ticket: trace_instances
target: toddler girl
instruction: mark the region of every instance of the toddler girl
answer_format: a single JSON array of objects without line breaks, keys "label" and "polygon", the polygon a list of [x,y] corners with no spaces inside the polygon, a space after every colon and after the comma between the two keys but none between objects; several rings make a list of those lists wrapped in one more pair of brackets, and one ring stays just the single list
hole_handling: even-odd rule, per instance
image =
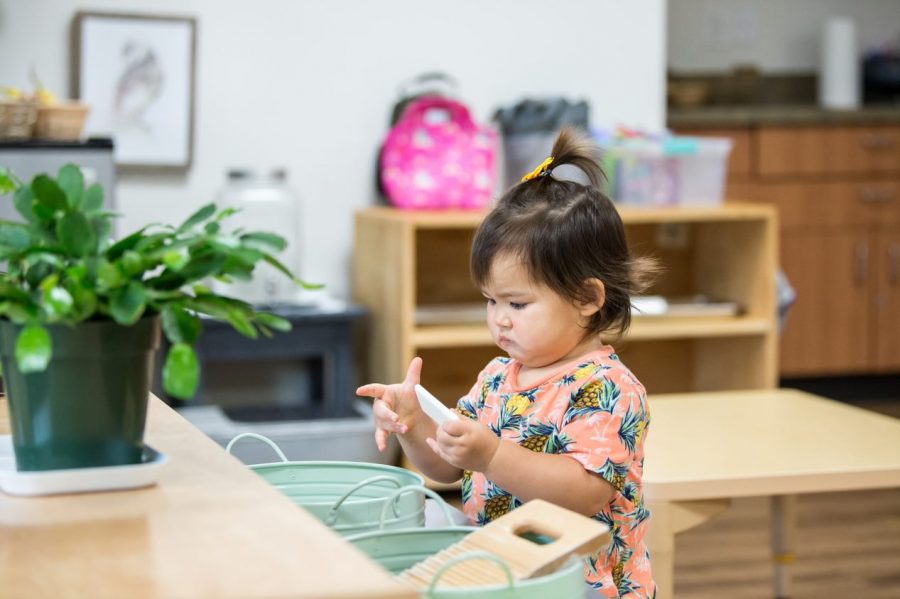
[{"label": "toddler girl", "polygon": [[[419,407],[413,387],[419,380],[423,361],[415,357],[402,384],[365,384],[356,393],[375,398],[376,443],[382,451],[390,434],[397,434],[407,456],[425,475],[437,481],[452,482],[462,477],[463,510],[474,523],[485,524],[531,499],[538,497],[609,524],[613,539],[605,550],[585,561],[585,580],[603,597],[653,598],[655,589],[644,539],[649,516],[642,497],[643,444],[650,418],[644,387],[601,338],[601,334],[624,332],[630,322],[630,297],[640,290],[654,263],[630,256],[621,219],[611,201],[598,190],[601,176],[596,145],[572,129],[565,129],[556,140],[551,157],[506,193],[477,229],[471,255],[471,272],[487,303],[487,322],[494,342],[509,356],[496,358],[484,368],[470,392],[458,401],[457,411],[466,417],[437,426]],[[554,178],[553,169],[568,164],[581,169],[592,184],[586,185]]]}]

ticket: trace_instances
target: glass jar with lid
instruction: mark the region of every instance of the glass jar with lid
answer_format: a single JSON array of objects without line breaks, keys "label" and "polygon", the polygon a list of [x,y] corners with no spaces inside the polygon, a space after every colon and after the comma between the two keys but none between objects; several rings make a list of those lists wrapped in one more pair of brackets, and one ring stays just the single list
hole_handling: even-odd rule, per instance
[{"label": "glass jar with lid", "polygon": [[[241,210],[230,222],[246,231],[261,231],[275,233],[287,241],[287,248],[274,256],[296,275],[300,272],[300,209],[298,199],[287,184],[287,174],[285,169],[275,169],[266,173],[258,173],[248,169],[230,169],[228,173],[228,181],[219,196],[219,207],[230,207]],[[226,285],[216,282],[216,288],[218,292],[255,304],[266,305],[290,304],[297,300],[300,290],[297,285],[268,263],[261,262],[254,268],[252,281],[235,281]]]}]

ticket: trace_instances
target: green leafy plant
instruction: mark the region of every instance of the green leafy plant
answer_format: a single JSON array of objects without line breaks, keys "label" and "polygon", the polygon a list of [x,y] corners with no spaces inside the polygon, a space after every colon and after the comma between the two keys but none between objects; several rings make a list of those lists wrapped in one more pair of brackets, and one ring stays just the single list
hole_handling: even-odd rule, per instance
[{"label": "green leafy plant", "polygon": [[163,387],[173,397],[186,399],[194,395],[199,381],[199,363],[193,346],[202,331],[201,314],[230,323],[239,333],[251,338],[291,329],[288,321],[276,315],[258,310],[246,302],[215,293],[202,282],[211,277],[224,281],[249,280],[257,263],[266,262],[303,287],[316,288],[295,277],[274,255],[286,248],[286,240],[272,233],[236,230],[226,232],[222,225],[237,211],[229,208],[218,210],[214,204],[205,205],[178,226],[150,224],[114,242],[111,238],[113,214],[103,210],[104,193],[97,183],[85,188],[82,172],[77,166],[69,163],[60,169],[56,178],[42,173],[26,184],[8,169],[0,167],[0,198],[12,194],[13,205],[25,222],[0,221],[0,259],[8,264],[6,272],[0,272],[0,315],[23,327],[15,343],[16,364],[24,372],[45,371],[52,358],[52,341],[45,324],[75,325],[88,320],[109,319],[128,327],[146,315],[160,315],[164,334],[171,343],[163,368]]}]

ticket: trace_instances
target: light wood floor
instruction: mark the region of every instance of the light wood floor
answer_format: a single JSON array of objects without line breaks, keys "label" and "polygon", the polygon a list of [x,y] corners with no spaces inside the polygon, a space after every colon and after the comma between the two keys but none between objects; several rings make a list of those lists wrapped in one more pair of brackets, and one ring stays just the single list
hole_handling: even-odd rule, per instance
[{"label": "light wood floor", "polygon": [[[893,489],[858,493],[806,494],[798,499],[798,523],[792,599],[860,598],[875,599],[900,599],[900,490]],[[762,498],[737,500],[727,512],[697,528],[681,534],[676,539],[675,592],[677,599],[755,599],[772,597],[772,564],[769,547],[769,501]]]},{"label": "light wood floor", "polygon": [[[900,599],[900,488],[859,493],[836,493],[804,495],[798,498],[798,523],[792,599]],[[772,597],[772,564],[769,547],[769,500],[764,498],[740,499],[726,512],[701,526],[681,534],[676,538],[675,591],[677,599],[756,599]],[[900,417],[900,397],[872,400],[847,400],[861,407]]]}]

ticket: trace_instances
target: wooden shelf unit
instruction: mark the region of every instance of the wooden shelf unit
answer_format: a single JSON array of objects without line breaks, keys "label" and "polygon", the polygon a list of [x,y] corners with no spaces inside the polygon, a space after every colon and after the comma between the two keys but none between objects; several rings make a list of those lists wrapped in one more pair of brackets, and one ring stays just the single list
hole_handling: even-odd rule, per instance
[{"label": "wooden shelf unit", "polygon": [[[704,294],[715,300],[736,302],[742,309],[737,316],[635,317],[625,339],[611,340],[618,354],[652,393],[776,388],[777,382],[777,329],[775,275],[778,237],[775,212],[771,207],[730,203],[719,206],[660,209],[620,209],[631,247],[637,255],[651,254],[661,261],[664,271],[649,293],[670,296]],[[422,384],[451,406],[470,389],[482,367],[501,352],[492,342],[486,324],[415,324],[416,308],[458,304],[465,307],[484,300],[470,280],[468,262],[472,236],[485,214],[478,212],[409,212],[383,207],[374,207],[357,212],[353,270],[353,300],[369,308],[371,315],[367,347],[367,380],[383,382],[402,381],[410,360],[417,355],[423,358]],[[458,489],[458,483],[448,485],[427,481],[434,489]]]},{"label": "wooden shelf unit", "polygon": [[[717,299],[735,301],[744,308],[740,316],[688,317],[635,317],[627,337],[614,343],[625,361],[632,354],[646,364],[646,371],[634,370],[652,392],[668,392],[775,387],[774,367],[776,330],[774,269],[777,250],[773,209],[754,205],[726,204],[721,206],[660,209],[620,208],[634,253],[656,255],[665,270],[652,292],[667,295],[706,294]],[[372,380],[400,381],[411,358],[424,352],[433,358],[460,358],[456,354],[499,355],[484,324],[415,325],[414,309],[421,305],[479,302],[480,294],[469,281],[468,258],[472,234],[484,215],[480,212],[408,212],[378,206],[357,213],[353,280],[354,298],[373,313],[368,348],[369,374]],[[439,392],[449,402],[466,392],[483,362],[457,382],[448,382],[442,372],[452,368],[445,359],[425,360],[422,383]],[[746,362],[739,373],[732,370],[710,374],[706,364],[723,361],[722,351]],[[675,360],[687,369],[679,377],[655,376]],[[660,232],[660,227],[678,227],[674,233]]]},{"label": "wooden shelf unit", "polygon": [[[776,212],[769,206],[730,203],[718,206],[657,209],[620,208],[630,245],[636,255],[653,255],[665,269],[649,293],[670,296],[703,294],[715,300],[736,302],[742,309],[738,316],[676,317],[635,317],[625,338],[611,341],[624,361],[652,393],[775,388],[777,384],[777,329],[775,280],[777,248]],[[470,281],[468,261],[472,235],[485,214],[478,212],[407,212],[385,207],[373,207],[357,212],[353,269],[353,300],[369,308],[371,315],[367,347],[367,381],[392,382],[402,380],[410,360],[418,354],[424,360],[422,384],[449,405],[468,392],[482,366],[502,352],[493,345],[485,324],[415,324],[416,307],[453,304],[467,305],[484,300]]]}]

